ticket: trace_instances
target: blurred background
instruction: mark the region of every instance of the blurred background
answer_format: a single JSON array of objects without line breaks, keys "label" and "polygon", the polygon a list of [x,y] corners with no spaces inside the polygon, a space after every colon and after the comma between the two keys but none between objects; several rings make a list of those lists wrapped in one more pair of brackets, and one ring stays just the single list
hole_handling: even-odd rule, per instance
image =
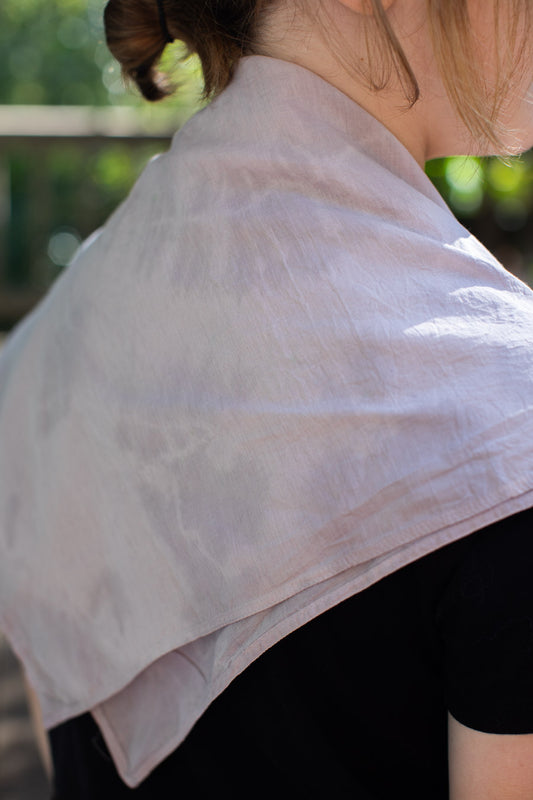
[{"label": "blurred background", "polygon": [[[149,158],[168,147],[170,137],[200,105],[201,75],[196,58],[186,58],[178,43],[166,49],[164,65],[181,85],[179,95],[153,107],[143,101],[121,81],[120,69],[105,47],[102,19],[104,0],[2,0],[0,7],[0,62],[3,66],[3,79],[0,83],[0,339],[32,308],[69,262],[80,242],[102,224],[126,195]],[[446,159],[430,162],[426,171],[460,221],[486,245],[506,267],[528,283],[533,284],[533,243],[530,233],[533,220],[533,155],[528,154],[508,163],[495,159]],[[0,633],[0,797],[4,800],[47,800],[47,782],[37,754],[29,719],[18,661]]]},{"label": "blurred background", "polygon": [[169,46],[164,65],[182,85],[178,96],[155,106],[142,101],[134,91],[124,86],[119,67],[105,46],[102,17],[105,0],[2,0],[0,7],[0,57],[3,68],[0,95],[0,331],[6,331],[29,310],[67,264],[80,241],[101,225],[126,194],[151,155],[168,148],[169,138],[198,106],[201,88],[200,73],[196,59],[185,59],[181,45]]}]

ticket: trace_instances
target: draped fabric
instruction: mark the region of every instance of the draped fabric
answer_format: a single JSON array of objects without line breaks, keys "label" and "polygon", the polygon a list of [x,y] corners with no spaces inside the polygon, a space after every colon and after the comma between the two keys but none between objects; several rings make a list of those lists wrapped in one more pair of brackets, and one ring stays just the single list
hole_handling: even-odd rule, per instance
[{"label": "draped fabric", "polygon": [[261,55],[242,60],[231,85],[175,135],[170,151],[151,161],[126,201],[80,251],[35,310],[10,335],[0,353],[0,623],[39,696],[46,728],[91,709],[126,784],[135,786],[182,741],[209,703],[261,653],[310,619],[404,565],[460,537],[533,504],[533,292],[510,274],[459,224],[415,160],[385,127],[342,93],[305,68]]}]

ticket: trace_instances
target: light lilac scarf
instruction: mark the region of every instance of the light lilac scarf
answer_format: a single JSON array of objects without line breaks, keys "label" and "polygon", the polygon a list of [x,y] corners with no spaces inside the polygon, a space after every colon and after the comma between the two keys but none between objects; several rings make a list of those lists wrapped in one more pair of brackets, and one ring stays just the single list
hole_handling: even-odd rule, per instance
[{"label": "light lilac scarf", "polygon": [[320,613],[408,563],[487,524],[533,504],[533,292],[509,273],[457,222],[420,167],[390,132],[342,93],[300,66],[261,56],[245,57],[230,88],[177,132],[170,152],[152,161],[123,205],[85,246],[38,307],[11,333],[0,356],[0,623],[38,694],[47,728],[91,708],[125,782],[134,787],[180,743],[214,697],[267,648]]}]

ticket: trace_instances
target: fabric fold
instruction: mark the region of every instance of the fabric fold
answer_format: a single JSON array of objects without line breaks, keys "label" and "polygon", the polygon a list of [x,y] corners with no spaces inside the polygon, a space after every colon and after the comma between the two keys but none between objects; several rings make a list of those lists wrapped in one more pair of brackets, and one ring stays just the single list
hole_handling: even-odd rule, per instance
[{"label": "fabric fold", "polygon": [[86,244],[34,311],[8,336],[0,355],[0,623],[38,695],[47,728],[91,709],[126,784],[135,786],[180,743],[212,700],[263,651],[323,611],[421,556],[533,503],[533,292],[509,273],[459,224],[418,164],[388,130],[341,92],[302,67],[261,55],[242,60],[231,86],[176,133],[170,151],[150,163],[125,202]]}]

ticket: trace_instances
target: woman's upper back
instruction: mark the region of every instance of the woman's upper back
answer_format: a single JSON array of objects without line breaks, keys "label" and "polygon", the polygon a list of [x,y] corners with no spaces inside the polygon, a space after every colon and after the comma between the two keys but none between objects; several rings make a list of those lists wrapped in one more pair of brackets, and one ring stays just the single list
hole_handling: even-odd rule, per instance
[{"label": "woman's upper back", "polygon": [[[178,743],[215,695],[268,646],[328,608],[425,553],[531,504],[533,458],[530,447],[533,320],[531,290],[508,273],[458,224],[409,153],[379,122],[312,72],[283,61],[254,55],[242,62],[233,85],[178,133],[170,152],[151,164],[123,206],[82,251],[42,303],[7,341],[0,362],[0,511],[3,558],[0,585],[3,624],[39,695],[47,726],[98,705],[100,725],[107,733],[122,774],[135,781]],[[188,703],[175,705],[177,683]]]}]

